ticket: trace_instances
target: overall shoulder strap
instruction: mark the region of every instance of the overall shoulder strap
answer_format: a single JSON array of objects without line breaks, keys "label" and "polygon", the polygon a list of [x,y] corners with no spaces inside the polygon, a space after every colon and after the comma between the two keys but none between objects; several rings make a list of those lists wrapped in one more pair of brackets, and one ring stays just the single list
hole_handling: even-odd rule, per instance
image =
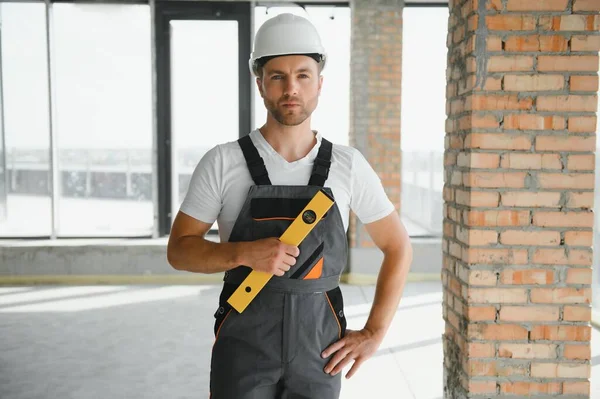
[{"label": "overall shoulder strap", "polygon": [[259,154],[249,135],[247,135],[237,140],[241,148],[251,175],[256,185],[271,185],[270,179],[262,158]]},{"label": "overall shoulder strap", "polygon": [[324,186],[326,180],[327,180],[331,164],[332,148],[332,143],[322,137],[320,147],[316,158],[314,162],[312,173],[309,183],[309,185]]}]

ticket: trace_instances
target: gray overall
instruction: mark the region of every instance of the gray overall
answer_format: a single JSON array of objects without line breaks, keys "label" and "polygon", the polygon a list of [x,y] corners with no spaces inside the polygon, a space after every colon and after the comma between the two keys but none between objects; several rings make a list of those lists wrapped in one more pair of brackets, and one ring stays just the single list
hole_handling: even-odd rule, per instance
[{"label": "gray overall", "polygon": [[[332,356],[323,360],[322,351],[345,335],[346,327],[339,278],[346,264],[348,251],[347,238],[338,207],[334,204],[299,246],[300,253],[294,266],[283,277],[273,276],[241,315],[226,301],[252,269],[246,266],[241,266],[226,272],[214,326],[215,340],[212,353],[210,380],[211,399],[332,399],[340,397],[341,373],[334,376],[325,373],[324,368]],[[255,184],[251,187],[231,233],[230,242],[251,241],[269,237],[279,237],[320,189],[332,197],[331,189],[323,186],[330,171],[332,144],[323,138],[313,169],[311,178],[307,186],[279,186],[271,185],[264,163],[248,135],[238,140]]]}]

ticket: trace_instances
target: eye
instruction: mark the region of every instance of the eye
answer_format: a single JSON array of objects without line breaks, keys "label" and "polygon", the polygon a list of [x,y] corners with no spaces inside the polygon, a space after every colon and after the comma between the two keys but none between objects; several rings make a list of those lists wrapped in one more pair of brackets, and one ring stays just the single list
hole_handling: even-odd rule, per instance
[{"label": "eye", "polygon": [[306,74],[300,74],[299,77],[303,79],[306,79],[310,77]]},{"label": "eye", "polygon": [[278,80],[282,78],[282,76],[280,75],[273,75],[271,78],[271,80]]}]

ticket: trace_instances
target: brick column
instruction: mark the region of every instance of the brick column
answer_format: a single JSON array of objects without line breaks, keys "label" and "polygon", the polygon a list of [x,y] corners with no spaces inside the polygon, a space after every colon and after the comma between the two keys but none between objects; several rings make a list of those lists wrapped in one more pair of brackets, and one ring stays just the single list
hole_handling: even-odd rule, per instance
[{"label": "brick column", "polygon": [[[398,210],[400,206],[400,184],[401,178],[400,165],[400,119],[402,32],[402,12],[403,2],[399,0],[351,0],[352,24],[351,55],[351,77],[350,144],[360,150],[380,176],[388,194]],[[351,248],[369,248],[373,245],[364,228],[352,214],[349,233]]]},{"label": "brick column", "polygon": [[442,277],[444,288],[443,314],[446,326],[444,337],[444,398],[462,398],[473,395],[484,398],[504,396],[542,398],[552,396],[589,397],[591,316],[592,247],[595,136],[600,38],[599,0],[451,0],[448,43],[447,127],[445,163],[443,263]]}]

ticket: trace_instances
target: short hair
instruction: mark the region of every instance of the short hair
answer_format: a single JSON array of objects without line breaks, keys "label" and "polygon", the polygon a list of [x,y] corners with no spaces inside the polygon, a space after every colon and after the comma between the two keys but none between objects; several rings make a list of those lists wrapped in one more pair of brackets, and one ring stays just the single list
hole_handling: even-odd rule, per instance
[{"label": "short hair", "polygon": [[[281,56],[279,55],[275,55],[271,56],[267,56],[257,59],[254,63],[253,68],[255,75],[262,78],[263,68],[266,63],[270,60],[274,58]],[[303,55],[308,56],[314,59],[318,64],[318,68],[319,74],[323,69],[324,63],[324,59],[322,55],[317,53],[310,53],[306,54],[285,54],[288,55]]]}]

